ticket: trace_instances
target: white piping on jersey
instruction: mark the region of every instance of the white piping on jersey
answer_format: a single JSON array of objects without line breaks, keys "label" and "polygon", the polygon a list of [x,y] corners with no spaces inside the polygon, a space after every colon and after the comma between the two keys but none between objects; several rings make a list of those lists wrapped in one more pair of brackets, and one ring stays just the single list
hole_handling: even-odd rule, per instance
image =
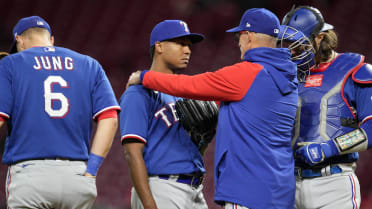
[{"label": "white piping on jersey", "polygon": [[366,122],[367,120],[372,119],[372,115],[365,117],[360,124],[360,125]]},{"label": "white piping on jersey", "polygon": [[0,115],[6,117],[8,119],[11,117],[7,114],[3,112],[0,112]]},{"label": "white piping on jersey", "polygon": [[93,118],[94,119],[101,113],[109,109],[116,109],[120,110],[121,109],[120,106],[109,106],[111,107],[107,107],[101,110],[94,115]]},{"label": "white piping on jersey", "polygon": [[147,140],[144,138],[138,135],[134,134],[127,134],[121,137],[121,141],[122,141],[126,138],[135,138],[140,140],[146,143],[147,143]]}]

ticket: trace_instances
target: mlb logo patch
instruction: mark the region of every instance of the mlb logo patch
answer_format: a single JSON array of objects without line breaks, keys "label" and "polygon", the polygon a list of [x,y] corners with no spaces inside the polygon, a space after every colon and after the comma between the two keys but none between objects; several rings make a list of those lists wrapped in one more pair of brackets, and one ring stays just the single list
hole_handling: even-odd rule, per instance
[{"label": "mlb logo patch", "polygon": [[318,87],[322,85],[323,75],[321,74],[317,75],[310,75],[306,77],[306,79],[304,87]]},{"label": "mlb logo patch", "polygon": [[55,52],[55,48],[53,47],[45,47],[44,50],[46,52]]}]

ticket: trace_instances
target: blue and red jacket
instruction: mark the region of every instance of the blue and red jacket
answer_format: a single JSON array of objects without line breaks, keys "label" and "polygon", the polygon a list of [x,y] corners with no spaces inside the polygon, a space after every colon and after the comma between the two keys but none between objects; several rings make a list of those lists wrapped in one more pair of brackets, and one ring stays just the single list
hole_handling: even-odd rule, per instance
[{"label": "blue and red jacket", "polygon": [[295,190],[294,163],[291,145],[291,132],[295,119],[298,95],[296,72],[296,66],[290,59],[291,54],[288,49],[261,48],[248,49],[242,62],[215,71],[192,76],[163,74],[151,71],[142,73],[142,84],[146,87],[176,96],[196,99],[221,101],[216,137],[215,158],[215,199],[216,203],[230,202],[254,209],[262,209],[279,208],[288,209],[294,207]]}]

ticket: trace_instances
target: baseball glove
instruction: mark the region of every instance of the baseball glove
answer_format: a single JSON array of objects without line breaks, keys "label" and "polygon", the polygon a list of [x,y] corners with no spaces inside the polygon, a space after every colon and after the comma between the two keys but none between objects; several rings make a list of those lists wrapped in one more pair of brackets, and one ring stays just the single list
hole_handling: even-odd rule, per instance
[{"label": "baseball glove", "polygon": [[200,149],[204,146],[211,142],[216,132],[217,121],[218,117],[218,107],[216,103],[212,101],[204,101],[188,99],[185,99],[177,101],[175,106],[177,114],[183,127],[189,134],[192,140],[196,146]]}]

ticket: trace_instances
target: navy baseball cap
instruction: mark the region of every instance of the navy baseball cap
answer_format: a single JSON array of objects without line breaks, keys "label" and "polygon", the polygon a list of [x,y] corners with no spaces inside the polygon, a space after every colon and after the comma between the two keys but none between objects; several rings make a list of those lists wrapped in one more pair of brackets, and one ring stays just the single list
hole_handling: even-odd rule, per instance
[{"label": "navy baseball cap", "polygon": [[263,8],[251,8],[253,9],[248,9],[243,15],[240,22],[239,26],[233,28],[226,31],[227,32],[233,32],[248,31],[265,34],[275,37],[277,37],[279,33],[279,31],[280,25],[279,20],[275,14],[268,10]]},{"label": "navy baseball cap", "polygon": [[16,43],[16,37],[17,35],[21,35],[24,31],[30,28],[36,28],[34,27],[44,28],[48,30],[50,34],[52,34],[51,31],[49,24],[43,19],[41,17],[37,16],[29,16],[31,17],[27,17],[20,19],[13,29],[13,42],[10,49],[9,53],[15,53],[17,52]]},{"label": "navy baseball cap", "polygon": [[184,21],[180,20],[164,20],[156,25],[153,29],[151,33],[150,40],[150,47],[152,47],[155,43],[155,42],[159,41],[159,42],[175,38],[187,36],[193,44],[201,41],[205,38],[202,34],[194,33],[190,33],[190,31],[187,25]]}]

